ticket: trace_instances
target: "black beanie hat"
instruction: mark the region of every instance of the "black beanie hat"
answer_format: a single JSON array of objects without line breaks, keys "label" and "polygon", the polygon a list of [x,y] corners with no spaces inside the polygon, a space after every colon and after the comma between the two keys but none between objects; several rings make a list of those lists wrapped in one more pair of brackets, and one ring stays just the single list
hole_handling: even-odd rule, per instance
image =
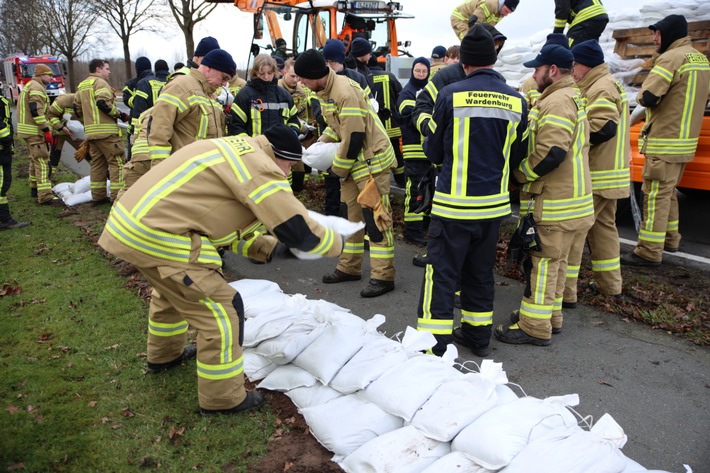
[{"label": "black beanie hat", "polygon": [[571,51],[574,57],[574,61],[583,65],[593,68],[604,63],[604,54],[597,40],[591,39],[577,44],[572,47]]},{"label": "black beanie hat", "polygon": [[551,33],[546,37],[546,41],[543,46],[554,44],[559,45],[568,49],[570,48],[569,43],[569,38],[565,34],[561,33]]},{"label": "black beanie hat", "polygon": [[460,50],[460,62],[465,65],[472,66],[486,66],[493,65],[497,59],[497,55],[493,39],[489,33],[479,24],[475,24],[464,37],[462,40]]},{"label": "black beanie hat", "polygon": [[136,71],[138,75],[145,71],[151,70],[151,61],[146,57],[142,56],[136,59],[135,65]]},{"label": "black beanie hat", "polygon": [[346,48],[344,44],[341,40],[335,39],[328,39],[325,44],[323,48],[323,55],[325,60],[337,62],[343,64],[345,60],[345,54]]},{"label": "black beanie hat", "polygon": [[359,57],[363,56],[372,52],[372,47],[369,41],[364,38],[358,37],[353,40],[350,46],[350,52],[353,57]]},{"label": "black beanie hat", "polygon": [[205,56],[209,52],[216,49],[220,48],[218,41],[213,37],[209,36],[202,39],[198,44],[194,52],[194,56],[201,57]]},{"label": "black beanie hat", "polygon": [[231,55],[227,52],[221,49],[215,49],[208,52],[203,58],[200,64],[217,70],[226,73],[232,77],[236,74],[236,65]]},{"label": "black beanie hat", "polygon": [[511,11],[515,11],[519,3],[519,0],[505,0],[503,4],[503,5],[508,7]]},{"label": "black beanie hat", "polygon": [[155,71],[169,71],[169,67],[166,61],[161,59],[160,59],[156,61],[155,66]]},{"label": "black beanie hat", "polygon": [[309,49],[298,56],[294,65],[294,70],[299,77],[309,79],[320,79],[328,75],[330,69],[326,66],[324,56],[315,49]]},{"label": "black beanie hat", "polygon": [[654,24],[648,27],[653,31],[660,31],[661,35],[661,44],[659,49],[659,53],[665,52],[670,45],[677,40],[686,36],[688,36],[688,26],[686,18],[681,15],[674,14],[666,17]]},{"label": "black beanie hat", "polygon": [[290,127],[282,123],[277,123],[263,132],[263,134],[268,140],[271,145],[273,151],[276,156],[282,159],[294,161],[300,161],[302,157],[302,147],[297,135]]}]

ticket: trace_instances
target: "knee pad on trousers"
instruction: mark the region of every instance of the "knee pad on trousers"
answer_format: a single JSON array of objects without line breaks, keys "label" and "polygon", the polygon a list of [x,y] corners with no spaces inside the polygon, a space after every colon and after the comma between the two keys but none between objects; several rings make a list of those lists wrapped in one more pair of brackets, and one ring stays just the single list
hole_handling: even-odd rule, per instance
[{"label": "knee pad on trousers", "polygon": [[238,317],[239,327],[239,344],[240,348],[243,344],[244,330],[244,322],[245,318],[243,301],[240,294],[236,293],[233,298],[232,304],[236,312]]},{"label": "knee pad on trousers", "polygon": [[362,212],[364,217],[366,227],[365,228],[371,242],[378,243],[384,240],[384,236],[378,228],[375,222],[374,215],[371,209],[367,208],[362,208]]}]

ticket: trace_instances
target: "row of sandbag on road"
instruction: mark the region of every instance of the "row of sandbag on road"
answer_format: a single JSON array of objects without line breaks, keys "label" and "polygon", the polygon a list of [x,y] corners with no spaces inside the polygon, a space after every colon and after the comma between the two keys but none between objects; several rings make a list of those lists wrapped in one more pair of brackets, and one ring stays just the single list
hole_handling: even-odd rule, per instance
[{"label": "row of sandbag on road", "polygon": [[334,460],[348,473],[372,472],[427,473],[453,472],[560,473],[586,472],[631,473],[650,471],[623,454],[621,450],[627,439],[623,430],[607,413],[594,424],[571,409],[580,402],[576,394],[539,399],[524,395],[520,397],[509,385],[501,364],[485,359],[477,371],[455,363],[457,352],[453,344],[442,358],[421,354],[434,344],[434,338],[429,332],[418,332],[409,326],[400,339],[390,339],[377,330],[386,319],[379,314],[366,321],[337,305],[323,300],[310,300],[299,294],[291,296],[284,294],[276,283],[263,280],[241,280],[230,284],[241,293],[245,308],[244,345],[245,374],[262,389],[283,392],[289,396],[304,417],[312,433],[322,445],[334,453]]}]

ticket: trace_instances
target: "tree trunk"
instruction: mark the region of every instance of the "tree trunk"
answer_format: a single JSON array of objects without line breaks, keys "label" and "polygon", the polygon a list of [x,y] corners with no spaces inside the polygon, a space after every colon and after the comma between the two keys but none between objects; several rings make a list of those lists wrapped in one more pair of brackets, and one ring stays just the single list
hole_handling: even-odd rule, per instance
[{"label": "tree trunk", "polygon": [[191,27],[186,27],[184,33],[186,44],[186,55],[187,53],[186,59],[192,59],[194,55],[195,45],[194,39],[193,28]]},{"label": "tree trunk", "polygon": [[67,56],[68,82],[65,86],[67,93],[73,93],[76,91],[77,85],[76,75],[74,67],[74,56]]},{"label": "tree trunk", "polygon": [[[132,68],[132,63],[130,54],[128,37],[123,37],[123,44],[124,62],[127,80],[133,77]],[[124,84],[118,84],[121,89]]]}]

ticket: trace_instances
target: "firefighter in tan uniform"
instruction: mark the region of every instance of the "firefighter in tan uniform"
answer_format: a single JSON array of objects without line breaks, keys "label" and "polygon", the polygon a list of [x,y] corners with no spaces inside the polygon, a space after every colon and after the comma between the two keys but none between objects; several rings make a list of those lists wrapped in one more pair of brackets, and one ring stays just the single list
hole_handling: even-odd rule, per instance
[{"label": "firefighter in tan uniform", "polygon": [[[313,92],[306,88],[300,81],[294,70],[295,59],[290,58],[285,61],[281,79],[278,80],[278,85],[286,90],[292,96],[299,120],[301,121],[303,132],[299,137],[301,139],[302,145],[306,148],[319,138],[317,115],[322,118],[322,114],[319,101]],[[304,181],[306,177],[306,172],[310,172],[310,167],[307,168],[303,163],[299,163],[292,168],[292,173],[290,177],[291,184],[294,192],[298,192],[303,189]]]},{"label": "firefighter in tan uniform", "polygon": [[[594,281],[591,286],[595,291],[605,295],[620,297],[622,290],[622,278],[620,264],[620,245],[616,221],[617,199],[629,197],[630,172],[629,107],[624,85],[610,74],[608,65],[604,63],[604,54],[597,40],[589,40],[577,44],[572,49],[575,60],[572,74],[585,99],[590,131],[589,161],[595,212],[595,221],[586,238],[589,243]],[[563,308],[575,308],[577,300],[577,283],[584,247],[585,237],[574,242],[568,259],[566,284],[563,300]]]},{"label": "firefighter in tan uniform", "polygon": [[46,116],[49,100],[46,91],[46,85],[51,81],[53,73],[49,67],[43,64],[38,64],[35,68],[33,77],[24,87],[18,99],[17,110],[17,129],[18,137],[23,138],[27,144],[30,157],[29,172],[29,178],[32,196],[37,198],[39,204],[57,205],[61,204],[61,200],[55,198],[51,190],[49,152],[53,139],[49,123]]},{"label": "firefighter in tan uniform", "polygon": [[568,255],[574,241],[586,235],[594,220],[594,209],[588,157],[589,143],[589,128],[583,101],[570,74],[573,62],[572,52],[560,45],[546,45],[534,60],[525,63],[525,67],[534,67],[541,95],[530,114],[529,127],[528,156],[514,172],[514,179],[521,184],[521,212],[526,205],[532,207],[533,217],[537,225],[539,250],[531,252],[524,264],[527,282],[520,309],[511,315],[511,327],[498,326],[493,334],[502,342],[516,344],[551,345],[551,333],[559,333],[562,328],[562,304]]},{"label": "firefighter in tan uniform", "polygon": [[73,137],[66,125],[65,114],[74,117],[75,112],[73,106],[75,94],[62,94],[57,97],[48,108],[47,113],[47,118],[54,131],[54,136],[56,137],[56,141],[50,154],[50,162],[52,166],[56,167],[60,161],[64,144],[68,142],[75,150],[79,149],[81,142]]},{"label": "firefighter in tan uniform", "polygon": [[[115,105],[115,95],[108,81],[111,75],[110,66],[104,59],[94,59],[89,64],[90,76],[79,84],[75,97],[74,104],[78,117],[83,121],[91,159],[90,182],[92,202],[95,205],[115,200],[117,193],[123,186],[123,180],[122,169],[125,156],[125,152],[120,130],[117,125],[117,119],[129,124],[129,115],[120,111]],[[107,170],[109,175],[111,194],[110,199],[106,195],[106,180]]]},{"label": "firefighter in tan uniform", "polygon": [[494,26],[505,17],[514,11],[519,4],[519,0],[469,0],[456,7],[453,11],[450,19],[452,28],[460,41],[470,29],[469,21],[475,14],[479,23],[485,23]]},{"label": "firefighter in tan uniform", "polygon": [[[322,104],[324,117],[328,126],[318,141],[340,143],[329,171],[341,178],[341,201],[347,205],[348,220],[355,222],[365,222],[369,240],[371,278],[368,285],[359,293],[363,297],[377,297],[394,289],[394,245],[389,198],[391,169],[396,162],[394,151],[382,124],[357,83],[332,71],[326,66],[324,58],[318,51],[311,49],[301,54],[295,62],[295,71],[306,87],[316,93]],[[364,248],[364,232],[360,231],[346,240],[346,247],[334,272],[323,277],[324,284],[360,280]],[[371,176],[375,179],[380,201],[378,221],[374,211],[358,203],[357,198]]]},{"label": "firefighter in tan uniform", "polygon": [[228,82],[236,73],[236,66],[230,54],[219,48],[210,51],[203,57],[199,66],[195,69],[190,69],[188,74],[176,74],[163,88],[154,107],[147,126],[150,130],[147,136],[151,162],[155,165],[183,147],[197,140],[224,136],[226,124],[222,105],[214,99],[214,95],[217,89]]},{"label": "firefighter in tan uniform", "polygon": [[694,159],[709,91],[710,69],[707,57],[692,47],[685,18],[680,15],[671,15],[649,27],[655,32],[654,42],[660,55],[655,59],[654,66],[642,85],[637,97],[638,103],[646,108],[646,121],[639,140],[640,152],[645,155],[642,190],[644,194],[643,219],[636,248],[632,253],[622,256],[622,264],[656,266],[661,264],[663,251],[677,252],[681,239],[679,231],[679,216],[676,187],[682,176],[686,163]]},{"label": "firefighter in tan uniform", "polygon": [[[264,263],[287,246],[314,255],[337,256],[343,249],[342,236],[310,219],[305,208],[293,195],[286,179],[290,166],[300,160],[301,146],[296,136],[284,125],[277,125],[258,137],[229,137],[199,141],[187,146],[153,169],[127,191],[113,207],[99,243],[105,250],[137,267],[154,288],[150,304],[148,340],[148,372],[157,374],[197,355],[198,395],[202,415],[233,414],[259,405],[265,400],[260,393],[244,391],[243,343],[244,309],[240,295],[224,279],[220,269],[223,264],[216,247],[237,245],[259,221],[276,237],[261,235],[251,243],[247,255]],[[197,330],[197,346],[184,346],[188,324]]]}]

